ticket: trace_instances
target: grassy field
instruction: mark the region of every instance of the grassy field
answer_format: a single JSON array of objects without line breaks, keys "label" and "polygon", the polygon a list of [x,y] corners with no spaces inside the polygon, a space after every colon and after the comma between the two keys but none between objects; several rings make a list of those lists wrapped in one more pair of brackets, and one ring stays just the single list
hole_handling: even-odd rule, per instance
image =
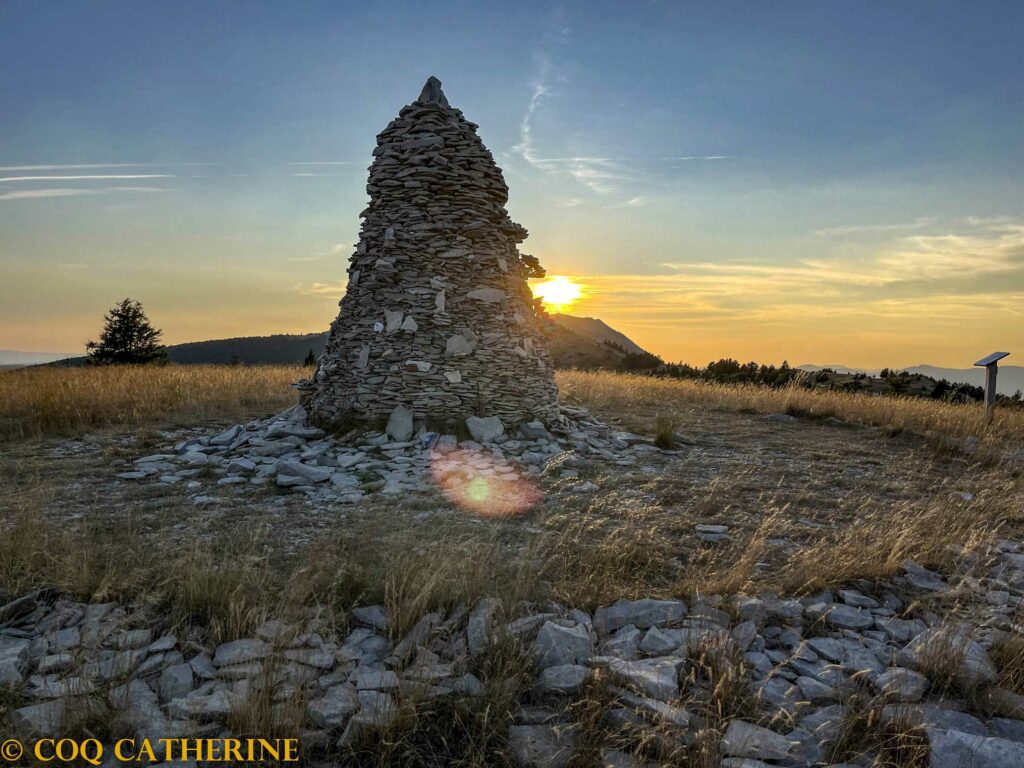
[{"label": "grassy field", "polygon": [[692,380],[669,379],[601,372],[563,371],[558,375],[561,393],[596,410],[628,413],[647,409],[667,413],[684,405],[690,405],[753,413],[784,413],[796,416],[818,418],[835,418],[851,423],[877,426],[945,439],[976,438],[980,447],[1024,446],[1024,409],[997,409],[990,423],[981,404],[956,404],[914,397],[871,395],[809,389],[798,386],[788,386],[777,389],[752,385],[734,385]]},{"label": "grassy field", "polygon": [[[611,373],[563,371],[557,377],[564,400],[589,406],[606,421],[643,432],[692,430],[726,442],[719,458],[690,459],[665,468],[664,476],[596,475],[605,492],[587,504],[561,503],[558,482],[533,514],[544,535],[526,536],[520,524],[496,523],[484,533],[454,508],[450,526],[436,526],[427,538],[412,524],[406,531],[394,500],[366,502],[369,515],[289,552],[287,574],[265,590],[286,603],[296,603],[283,584],[321,582],[307,573],[326,561],[349,581],[318,592],[345,603],[360,597],[409,603],[411,615],[442,595],[466,600],[515,583],[520,597],[552,598],[588,606],[626,594],[683,593],[763,588],[805,591],[859,578],[878,578],[895,572],[906,557],[936,564],[948,554],[949,545],[969,546],[1021,522],[1022,479],[1019,462],[976,461],[986,453],[978,449],[969,458],[947,448],[971,437],[994,455],[1024,445],[1024,412],[1004,411],[987,425],[980,407],[913,399],[658,379]],[[111,469],[77,468],[72,460],[35,459],[34,438],[98,433],[143,435],[139,448],[106,447],[102,462],[167,448],[157,431],[171,425],[202,425],[273,412],[295,403],[290,384],[305,372],[299,367],[168,366],[141,368],[36,368],[0,375],[0,437],[22,450],[0,466],[12,479],[0,501],[8,525],[9,567],[0,579],[8,589],[49,580],[84,596],[144,591],[186,596],[197,589],[154,583],[143,571],[145,534],[184,514],[172,506],[139,532],[134,521],[152,501],[130,496],[115,502],[103,481]],[[273,551],[254,525],[248,538],[229,528],[220,550],[178,552],[190,577],[204,572],[197,560],[222,561],[221,551],[242,546]],[[679,542],[699,522],[727,523],[735,528],[733,545],[680,550]],[[826,417],[880,427],[882,435],[929,435],[932,441],[879,441],[827,426]],[[56,507],[73,511],[88,506],[91,525],[77,528],[74,538],[39,512]],[[808,417],[794,434],[743,414],[786,413]],[[413,581],[428,594],[409,597],[410,587],[388,570],[391,561],[428,575]],[[141,561],[84,554],[137,542]],[[785,456],[776,470],[757,469],[764,450]],[[267,579],[245,575],[246,591],[266,607],[268,598],[253,591]],[[125,511],[101,526],[93,509],[119,506]],[[100,480],[91,503],[79,480],[80,473]],[[473,576],[465,562],[502,563]],[[829,529],[809,535],[803,521],[810,516]],[[430,499],[410,504],[409,519],[428,507],[437,503]],[[301,518],[296,512],[282,536],[288,541]],[[779,553],[775,541],[797,541],[795,549]],[[257,557],[237,556],[235,563],[263,562]],[[717,467],[709,477],[701,461]],[[953,489],[969,489],[966,502]],[[851,471],[874,479],[851,480]]]},{"label": "grassy field", "polygon": [[[309,371],[297,366],[195,366],[127,367],[67,368],[37,367],[0,373],[0,440],[16,440],[54,435],[73,435],[104,428],[127,428],[172,422],[199,423],[205,420],[240,418],[281,409],[297,401],[291,385]],[[728,385],[689,380],[663,379],[605,372],[559,371],[558,382],[563,398],[605,412],[652,417],[637,426],[648,427],[660,416],[664,420],[684,406],[698,404],[704,407],[753,413],[782,413],[819,418],[833,417],[846,421],[950,439],[977,438],[979,446],[1024,445],[1024,410],[998,410],[990,424],[978,404],[954,404],[917,398],[865,395],[814,390],[793,386],[776,389],[747,385]]]},{"label": "grassy field", "polygon": [[67,368],[35,367],[0,373],[0,440],[17,440],[54,435],[73,435],[104,428],[127,428],[172,422],[199,423],[207,419],[245,418],[254,413],[282,409],[296,403],[296,394],[289,386],[303,376],[306,369],[296,366],[243,367],[239,366],[181,366],[143,367],[130,366]]},{"label": "grassy field", "polygon": [[[32,369],[0,375],[0,595],[9,597],[46,584],[83,600],[117,600],[151,612],[168,631],[209,643],[247,636],[265,618],[299,619],[315,612],[342,631],[352,605],[386,603],[400,635],[427,612],[495,595],[510,619],[526,600],[537,606],[550,599],[589,610],[620,597],[703,596],[739,592],[801,594],[848,584],[868,591],[911,559],[945,573],[975,567],[970,557],[998,537],[1020,538],[1024,524],[1023,466],[997,457],[1024,444],[1024,414],[1007,410],[988,425],[979,407],[788,388],[779,390],[564,370],[557,375],[564,401],[586,405],[607,422],[648,433],[679,431],[690,443],[687,453],[661,459],[654,472],[593,466],[582,474],[601,485],[601,494],[580,495],[555,471],[538,480],[544,496],[536,508],[520,518],[480,520],[436,494],[368,498],[357,507],[310,510],[301,499],[267,489],[223,506],[197,507],[184,492],[111,480],[133,458],[167,448],[169,429],[201,429],[279,410],[296,402],[290,384],[305,373],[298,367],[167,367],[162,368]],[[491,765],[533,675],[522,648],[502,647],[480,664],[487,695],[469,706],[404,704],[400,718],[337,762],[355,765]],[[717,742],[730,716],[755,717],[735,660],[721,659],[711,649],[691,658],[692,672],[708,680],[709,699],[687,702],[707,723],[698,740],[669,763],[718,766]],[[614,698],[597,683],[572,705],[585,734],[594,731]],[[234,727],[239,734],[289,730],[256,705]],[[729,524],[732,540],[710,547],[693,534],[696,523]],[[877,727],[864,727],[842,747],[854,756],[879,738]],[[807,417],[792,423],[769,422],[758,415],[773,412]],[[951,594],[909,610],[945,611]],[[979,449],[968,455],[952,448],[974,437]],[[828,417],[869,427],[849,428],[827,422]]]}]

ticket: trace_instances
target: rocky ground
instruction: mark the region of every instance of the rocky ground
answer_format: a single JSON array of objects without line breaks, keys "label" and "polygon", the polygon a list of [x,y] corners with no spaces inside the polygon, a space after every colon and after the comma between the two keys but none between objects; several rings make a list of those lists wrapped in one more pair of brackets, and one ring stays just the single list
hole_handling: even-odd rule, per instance
[{"label": "rocky ground", "polygon": [[[438,489],[464,503],[472,485],[478,484],[480,511],[495,516],[526,509],[505,509],[520,493],[522,477],[539,477],[545,469],[571,457],[626,467],[636,465],[638,454],[673,452],[657,448],[650,437],[610,429],[582,410],[565,407],[553,435],[539,420],[523,424],[511,436],[497,417],[466,419],[467,438],[460,441],[456,435],[414,429],[413,414],[402,406],[394,409],[384,431],[356,432],[336,438],[308,425],[306,412],[298,406],[280,415],[234,426],[216,435],[187,439],[175,445],[174,453],[155,454],[134,460],[130,469],[116,474],[119,479],[150,480],[173,485],[211,470],[218,476],[216,486],[275,485],[304,493],[313,503],[350,505],[377,491],[389,495]],[[596,490],[594,483],[584,483],[579,490]],[[566,467],[559,472],[574,476]]]},{"label": "rocky ground", "polygon": [[[0,610],[0,678],[5,688],[2,717],[16,734],[65,733],[98,716],[138,735],[241,733],[261,724],[299,735],[308,760],[366,764],[367,744],[409,728],[409,713],[458,702],[491,706],[498,690],[511,702],[483,762],[516,765],[856,765],[1024,765],[1021,630],[1024,552],[1015,528],[956,551],[941,574],[907,560],[891,576],[859,578],[777,597],[778,576],[829,537],[846,535],[865,519],[892,519],[892,541],[877,530],[873,549],[898,548],[898,523],[940,500],[955,515],[984,501],[992,470],[959,453],[935,452],[918,438],[834,422],[693,410],[670,450],[657,448],[641,423],[605,426],[580,411],[568,411],[565,430],[501,435],[493,423],[464,438],[403,434],[404,427],[336,442],[286,416],[221,427],[189,426],[15,445],[3,468],[18,494],[36,499],[41,518],[70,527],[130,518],[148,546],[178,545],[258,527],[269,531],[268,569],[323,537],[414,559],[436,543],[498,541],[495,561],[532,558],[538,543],[556,539],[574,566],[535,600],[492,597],[446,600],[411,617],[359,598],[341,616],[312,608],[264,618],[228,643],[173,619],[150,601],[84,602],[51,590],[16,596]],[[742,591],[716,589],[710,574],[739,568],[754,548]],[[599,560],[639,539],[642,559],[599,572]],[[520,682],[509,695],[510,667]]]},{"label": "rocky ground", "polygon": [[[726,678],[751,701],[714,738],[724,766],[870,765],[916,747],[929,766],[1024,766],[1024,697],[1000,686],[1000,673],[989,653],[1015,631],[1024,593],[1024,553],[1016,542],[1004,541],[969,565],[974,576],[942,577],[908,561],[903,574],[866,592],[848,588],[790,600],[770,596],[712,596],[691,604],[681,600],[622,600],[591,613],[557,604],[518,606],[515,620],[499,622],[500,600],[489,599],[425,615],[404,635],[394,636],[387,609],[377,604],[354,609],[348,634],[336,635],[313,619],[303,625],[267,620],[249,637],[208,648],[153,629],[160,624],[145,609],[70,601],[45,592],[28,595],[0,608],[0,682],[23,685],[24,703],[8,716],[17,733],[59,737],[97,699],[140,737],[231,736],[230,719],[261,698],[282,718],[301,722],[300,741],[307,756],[354,745],[365,731],[386,726],[405,702],[485,695],[481,660],[498,644],[516,641],[527,653],[536,675],[508,729],[506,747],[493,758],[527,766],[566,766],[584,749],[602,765],[645,765],[658,755],[680,761],[723,716],[713,711],[717,685]],[[927,609],[902,619],[913,600],[954,593],[983,596],[970,620],[953,622]],[[602,745],[571,715],[573,697],[592,696],[595,681],[603,682]],[[858,719],[872,718],[865,733],[856,733]]]}]

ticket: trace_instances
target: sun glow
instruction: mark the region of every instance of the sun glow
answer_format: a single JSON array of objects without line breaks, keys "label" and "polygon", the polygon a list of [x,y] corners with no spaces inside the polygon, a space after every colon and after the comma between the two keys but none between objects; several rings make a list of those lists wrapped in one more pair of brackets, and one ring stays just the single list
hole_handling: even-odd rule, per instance
[{"label": "sun glow", "polygon": [[543,282],[532,284],[531,289],[534,296],[542,299],[547,308],[557,311],[561,311],[566,307],[583,296],[582,286],[566,276],[552,276]]}]

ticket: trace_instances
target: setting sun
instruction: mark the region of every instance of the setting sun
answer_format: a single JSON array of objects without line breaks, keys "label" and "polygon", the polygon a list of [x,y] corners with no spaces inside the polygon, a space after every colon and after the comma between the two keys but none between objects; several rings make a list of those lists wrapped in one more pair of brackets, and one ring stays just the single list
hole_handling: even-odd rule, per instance
[{"label": "setting sun", "polygon": [[532,285],[531,288],[533,295],[542,299],[547,308],[559,311],[582,297],[582,285],[573,282],[572,278],[564,276],[554,276],[542,282]]}]

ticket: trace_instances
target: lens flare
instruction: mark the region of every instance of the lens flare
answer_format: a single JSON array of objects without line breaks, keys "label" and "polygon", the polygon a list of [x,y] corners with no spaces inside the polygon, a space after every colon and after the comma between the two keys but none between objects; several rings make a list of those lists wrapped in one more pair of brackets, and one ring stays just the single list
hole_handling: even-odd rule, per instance
[{"label": "lens flare", "polygon": [[540,500],[541,494],[537,487],[521,474],[502,457],[480,450],[461,449],[445,454],[435,451],[431,455],[431,467],[433,479],[444,495],[459,507],[484,517],[502,518],[524,514]]}]

